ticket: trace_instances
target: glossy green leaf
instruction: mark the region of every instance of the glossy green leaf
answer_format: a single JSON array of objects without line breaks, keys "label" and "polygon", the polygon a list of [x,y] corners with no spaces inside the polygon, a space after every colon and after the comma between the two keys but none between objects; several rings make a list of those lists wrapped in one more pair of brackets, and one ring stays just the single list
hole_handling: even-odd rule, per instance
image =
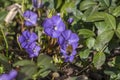
[{"label": "glossy green leaf", "polygon": [[86,42],[87,47],[90,49],[93,47],[94,47],[95,41],[96,40],[92,37],[91,37],[87,39]]},{"label": "glossy green leaf", "polygon": [[114,32],[113,30],[107,30],[105,31],[99,35],[98,35],[96,39],[94,48],[99,51],[100,50],[104,47],[106,43],[107,43],[112,39]]},{"label": "glossy green leaf", "polygon": [[80,10],[85,10],[91,7],[92,7],[97,4],[95,1],[91,0],[85,0],[81,2],[80,5]]},{"label": "glossy green leaf", "polygon": [[109,14],[105,14],[105,20],[106,24],[112,28],[112,29],[116,29],[116,22],[115,17]]},{"label": "glossy green leaf", "polygon": [[107,30],[113,29],[107,25],[105,21],[98,21],[100,22],[95,22],[95,25],[97,29],[97,34],[99,35],[103,32]]},{"label": "glossy green leaf", "polygon": [[34,65],[36,64],[32,61],[28,60],[23,60],[19,61],[13,64],[13,66],[25,66],[30,65]]},{"label": "glossy green leaf", "polygon": [[54,64],[52,62],[52,58],[49,56],[42,54],[38,56],[37,62],[37,66],[43,68],[47,69],[56,70],[56,68]]},{"label": "glossy green leaf", "polygon": [[117,17],[120,16],[120,6],[117,6],[113,12],[113,15]]},{"label": "glossy green leaf", "polygon": [[89,54],[90,54],[90,50],[88,49],[87,49],[83,51],[80,51],[79,55],[81,59],[85,59],[88,58]]},{"label": "glossy green leaf", "polygon": [[97,21],[104,20],[104,17],[105,13],[103,12],[96,12],[86,18],[87,23],[88,22],[92,22]]},{"label": "glossy green leaf", "polygon": [[106,58],[104,53],[103,52],[99,52],[95,54],[93,58],[93,62],[94,66],[98,69],[104,64]]},{"label": "glossy green leaf", "polygon": [[86,38],[90,37],[95,36],[94,32],[88,29],[81,29],[78,31],[78,35],[81,35],[85,37]]}]

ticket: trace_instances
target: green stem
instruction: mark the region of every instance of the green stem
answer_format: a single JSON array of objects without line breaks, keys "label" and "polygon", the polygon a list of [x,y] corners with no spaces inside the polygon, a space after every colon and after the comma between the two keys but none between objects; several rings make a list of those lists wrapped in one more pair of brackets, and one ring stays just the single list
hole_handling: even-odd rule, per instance
[{"label": "green stem", "polygon": [[4,39],[6,47],[6,52],[8,57],[8,43],[3,30],[4,29],[0,28]]}]

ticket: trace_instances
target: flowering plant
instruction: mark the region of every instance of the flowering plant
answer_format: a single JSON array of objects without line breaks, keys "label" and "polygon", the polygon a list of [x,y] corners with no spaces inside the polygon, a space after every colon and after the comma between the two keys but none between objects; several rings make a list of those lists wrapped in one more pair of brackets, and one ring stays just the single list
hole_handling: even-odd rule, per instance
[{"label": "flowering plant", "polygon": [[119,21],[120,11],[119,0],[11,0],[0,0],[1,5],[0,6],[0,80],[120,80],[119,73],[120,73],[119,66],[120,44],[119,46],[120,40],[120,25]]}]

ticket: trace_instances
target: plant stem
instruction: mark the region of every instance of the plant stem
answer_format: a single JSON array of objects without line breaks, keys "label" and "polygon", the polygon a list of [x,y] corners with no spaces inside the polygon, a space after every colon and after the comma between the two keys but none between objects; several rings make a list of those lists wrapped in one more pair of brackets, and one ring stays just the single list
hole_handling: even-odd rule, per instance
[{"label": "plant stem", "polygon": [[[0,28],[1,30],[1,32],[3,36],[5,42],[6,48],[6,52],[8,58],[8,43],[3,30],[4,29]],[[0,26],[1,26],[1,25],[0,24]]]}]

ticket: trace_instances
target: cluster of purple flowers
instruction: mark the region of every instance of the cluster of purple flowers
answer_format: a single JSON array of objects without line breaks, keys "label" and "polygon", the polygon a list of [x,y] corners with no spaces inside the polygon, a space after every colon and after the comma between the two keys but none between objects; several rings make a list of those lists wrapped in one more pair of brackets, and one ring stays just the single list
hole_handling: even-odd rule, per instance
[{"label": "cluster of purple flowers", "polygon": [[40,50],[40,46],[38,46],[36,41],[38,38],[39,37],[35,34],[37,33],[31,32],[29,30],[25,30],[24,32],[23,30],[21,37],[20,35],[18,39],[20,43],[22,48],[24,48],[31,58],[37,56],[38,56]]},{"label": "cluster of purple flowers", "polygon": [[[73,33],[72,32],[71,30],[67,30],[65,25],[60,16],[61,15],[54,15],[56,16],[52,16],[51,18],[46,18],[43,23],[44,31],[45,33],[53,38],[57,38],[58,40],[58,42],[60,46],[60,50],[65,59],[66,62],[70,61],[71,63],[73,61],[74,57],[75,56],[77,52],[76,53],[76,49],[78,45],[79,38],[77,34]],[[69,20],[67,21],[71,23],[73,22],[73,19],[71,19]],[[68,49],[70,45],[72,50],[70,52]]]},{"label": "cluster of purple flowers", "polygon": [[4,74],[0,75],[0,80],[11,80],[15,79],[15,78],[17,75],[17,71],[15,70],[11,70],[8,74]]},{"label": "cluster of purple flowers", "polygon": [[[34,57],[38,56],[39,54],[40,48],[41,50],[40,46],[38,46],[36,41],[38,38],[37,34],[33,32],[28,31],[30,30],[26,30],[21,33],[23,34],[18,37],[18,41],[20,42],[22,48],[24,48],[31,58]],[[38,16],[37,15],[36,13],[29,10],[25,11],[23,15],[25,20],[24,23],[27,27],[31,27],[36,25]]]}]

